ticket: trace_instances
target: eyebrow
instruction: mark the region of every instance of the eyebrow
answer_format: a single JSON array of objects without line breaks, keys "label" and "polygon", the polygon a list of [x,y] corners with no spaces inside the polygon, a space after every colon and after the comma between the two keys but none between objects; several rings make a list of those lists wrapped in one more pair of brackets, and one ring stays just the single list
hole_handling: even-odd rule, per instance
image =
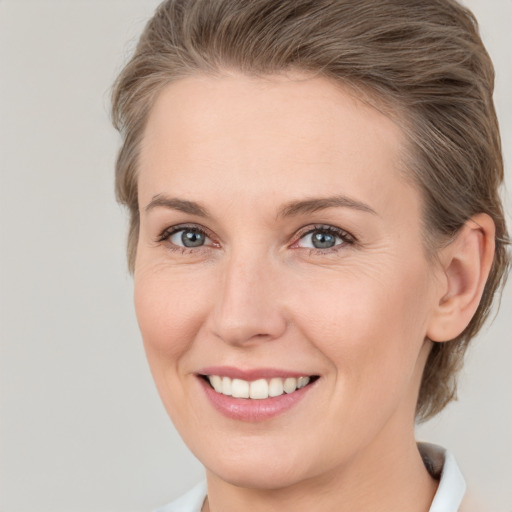
[{"label": "eyebrow", "polygon": [[208,217],[209,215],[206,209],[195,202],[167,196],[160,194],[154,196],[145,208],[145,211],[148,212],[155,208],[160,207],[177,210],[186,213],[202,217]]},{"label": "eyebrow", "polygon": [[313,198],[289,202],[280,209],[278,213],[278,218],[283,217],[296,216],[315,212],[330,208],[338,207],[349,208],[375,215],[377,215],[376,211],[368,205],[364,203],[342,195],[329,197]]},{"label": "eyebrow", "polygon": [[[364,203],[345,196],[331,196],[333,197],[309,198],[304,200],[292,201],[286,204],[278,211],[277,218],[297,216],[315,212],[330,208],[338,207],[349,208],[375,215],[378,215],[370,206]],[[205,218],[209,216],[208,210],[195,202],[167,196],[160,194],[156,194],[145,208],[146,213],[157,207],[162,207],[175,210]]]}]

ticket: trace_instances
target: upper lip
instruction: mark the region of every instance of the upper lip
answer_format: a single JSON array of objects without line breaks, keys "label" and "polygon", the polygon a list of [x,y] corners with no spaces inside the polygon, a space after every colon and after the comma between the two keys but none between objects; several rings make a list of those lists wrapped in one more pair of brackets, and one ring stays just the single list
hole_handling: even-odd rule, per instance
[{"label": "upper lip", "polygon": [[198,375],[209,376],[213,375],[224,376],[234,379],[239,379],[247,381],[254,381],[260,379],[283,378],[293,377],[297,378],[303,376],[311,376],[316,374],[305,372],[273,368],[262,368],[244,369],[228,366],[211,366],[200,369],[197,373]]}]

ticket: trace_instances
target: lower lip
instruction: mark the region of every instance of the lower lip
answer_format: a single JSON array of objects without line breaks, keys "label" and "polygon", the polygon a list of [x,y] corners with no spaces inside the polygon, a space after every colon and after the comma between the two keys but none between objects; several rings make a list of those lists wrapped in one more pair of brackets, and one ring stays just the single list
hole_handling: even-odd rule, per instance
[{"label": "lower lip", "polygon": [[199,380],[208,399],[215,408],[226,417],[237,420],[249,422],[257,422],[267,420],[277,416],[297,405],[315,385],[317,381],[291,393],[265,399],[251,399],[235,398],[218,393],[202,378],[198,377]]}]

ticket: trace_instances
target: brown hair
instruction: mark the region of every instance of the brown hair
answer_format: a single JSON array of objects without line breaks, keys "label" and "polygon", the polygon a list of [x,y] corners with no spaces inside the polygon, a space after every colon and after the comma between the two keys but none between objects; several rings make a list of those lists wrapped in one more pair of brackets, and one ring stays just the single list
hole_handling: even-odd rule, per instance
[{"label": "brown hair", "polygon": [[113,93],[113,121],[123,139],[116,166],[116,191],[118,200],[129,208],[131,217],[128,244],[129,269],[133,271],[139,225],[137,186],[137,161],[140,144],[149,112],[158,94],[166,84],[191,74],[220,73],[226,69],[235,69],[245,74],[262,75],[296,69],[335,80],[379,101],[406,122],[410,148],[406,159],[409,173],[423,195],[426,246],[431,250],[452,237],[474,214],[486,212],[496,224],[496,251],[493,264],[479,308],[467,328],[455,339],[445,343],[434,343],[425,368],[417,405],[417,420],[425,420],[439,412],[456,394],[456,377],[469,341],[478,331],[488,315],[495,295],[504,281],[509,262],[506,246],[508,238],[499,192],[504,177],[498,125],[493,103],[494,72],[492,63],[479,37],[477,23],[471,12],[452,0],[168,0],[161,4],[146,26],[134,53],[115,83]]}]

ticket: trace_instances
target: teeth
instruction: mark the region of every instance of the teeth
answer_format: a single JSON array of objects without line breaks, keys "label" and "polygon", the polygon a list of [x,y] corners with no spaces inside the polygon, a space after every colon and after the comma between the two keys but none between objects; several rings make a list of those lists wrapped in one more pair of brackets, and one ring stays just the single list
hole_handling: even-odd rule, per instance
[{"label": "teeth", "polygon": [[237,379],[233,379],[231,389],[233,397],[238,398],[249,398],[249,386],[250,388],[249,382],[243,380]]},{"label": "teeth", "polygon": [[299,377],[297,381],[297,388],[300,389],[303,387],[305,387],[310,381],[310,377]]},{"label": "teeth", "polygon": [[252,399],[264,399],[268,398],[269,394],[269,385],[265,379],[260,379],[250,383],[249,397]]},{"label": "teeth", "polygon": [[223,379],[219,376],[214,375],[209,378],[210,382],[213,387],[218,393],[222,393],[223,388],[223,384],[222,383]]},{"label": "teeth", "polygon": [[293,392],[297,389],[297,379],[295,378],[286,378],[284,382],[284,389],[285,393],[289,394]]},{"label": "teeth", "polygon": [[231,396],[232,394],[232,382],[230,378],[228,377],[222,377],[222,389],[221,393],[227,396]]},{"label": "teeth", "polygon": [[264,399],[271,397],[276,397],[285,393],[289,394],[306,386],[310,381],[310,377],[304,376],[297,378],[273,378],[267,381],[266,379],[260,379],[250,382],[240,379],[232,379],[225,376],[212,375],[208,377],[210,383],[216,392],[237,398]]},{"label": "teeth", "polygon": [[269,395],[270,397],[274,397],[282,395],[284,393],[283,380],[284,379],[278,378],[273,378],[270,380],[269,387]]}]

